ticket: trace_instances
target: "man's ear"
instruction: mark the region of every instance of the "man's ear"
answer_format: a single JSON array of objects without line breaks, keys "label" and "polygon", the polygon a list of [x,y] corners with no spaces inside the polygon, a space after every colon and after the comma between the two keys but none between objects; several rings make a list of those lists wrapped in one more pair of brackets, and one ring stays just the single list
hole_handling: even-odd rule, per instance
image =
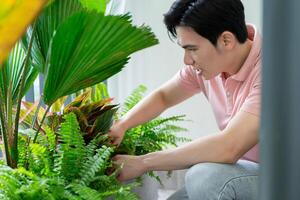
[{"label": "man's ear", "polygon": [[219,47],[222,49],[226,50],[230,50],[234,48],[236,44],[237,41],[236,38],[233,33],[232,33],[228,31],[224,31],[219,37],[217,42]]}]

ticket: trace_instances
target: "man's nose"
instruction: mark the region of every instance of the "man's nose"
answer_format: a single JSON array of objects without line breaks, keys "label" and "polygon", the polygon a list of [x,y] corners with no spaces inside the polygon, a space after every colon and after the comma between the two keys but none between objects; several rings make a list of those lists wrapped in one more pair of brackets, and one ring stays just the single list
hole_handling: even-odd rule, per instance
[{"label": "man's nose", "polygon": [[186,52],[184,54],[184,63],[187,65],[193,65],[194,63],[194,61],[190,55]]}]

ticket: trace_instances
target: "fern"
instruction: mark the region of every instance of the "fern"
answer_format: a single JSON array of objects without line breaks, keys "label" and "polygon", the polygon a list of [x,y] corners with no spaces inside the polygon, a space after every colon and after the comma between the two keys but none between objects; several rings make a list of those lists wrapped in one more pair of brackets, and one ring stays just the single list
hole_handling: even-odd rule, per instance
[{"label": "fern", "polygon": [[79,184],[73,184],[72,187],[73,191],[78,194],[81,199],[88,200],[103,200],[102,194],[95,190],[86,186]]},{"label": "fern", "polygon": [[142,85],[141,85],[133,91],[129,97],[127,97],[124,103],[123,110],[122,108],[121,116],[125,115],[128,111],[134,107],[143,97],[143,96],[147,89],[146,86]]},{"label": "fern", "polygon": [[170,145],[175,146],[180,142],[186,142],[191,140],[184,137],[179,137],[174,134],[176,133],[186,131],[188,130],[181,127],[175,124],[175,123],[183,121],[185,116],[181,115],[182,116],[174,116],[166,118],[158,118],[137,127],[131,129],[126,132],[124,139],[120,147],[120,151],[135,155],[143,155],[151,152],[158,151],[162,150]]},{"label": "fern", "polygon": [[5,199],[12,200],[18,199],[18,197],[14,195],[15,191],[20,187],[20,183],[18,179],[13,176],[13,170],[7,166],[1,165],[0,166],[0,189],[1,199]]},{"label": "fern", "polygon": [[[122,153],[134,155],[143,155],[148,153],[162,150],[170,146],[177,146],[181,142],[186,142],[191,140],[184,137],[179,137],[175,135],[176,133],[183,132],[187,131],[187,129],[180,127],[177,123],[187,121],[184,114],[179,116],[174,116],[163,118],[164,117],[159,117],[151,121],[131,129],[127,130],[123,140],[118,150],[117,148],[118,153]],[[128,111],[132,108],[142,99],[144,94],[146,91],[146,87],[142,85],[135,89],[131,95],[126,99],[122,109],[121,116],[125,115]],[[161,185],[162,183],[159,177],[153,172],[148,172],[148,176],[155,178]]]},{"label": "fern", "polygon": [[80,169],[81,168],[73,166],[81,166],[83,158],[85,154],[84,141],[80,133],[80,129],[76,117],[75,113],[68,113],[64,118],[66,122],[62,123],[60,132],[58,136],[59,142],[57,159],[55,161],[56,171],[67,180],[70,181],[74,179],[79,177]]},{"label": "fern", "polygon": [[111,156],[115,148],[103,146],[101,148],[97,147],[107,140],[107,135],[97,135],[89,144],[85,145],[75,114],[69,113],[64,117],[64,121],[59,128],[57,133],[46,127],[43,134],[38,137],[37,143],[30,142],[27,148],[28,138],[32,137],[32,131],[27,130],[21,136],[19,146],[28,151],[25,155],[21,154],[25,161],[22,161],[19,166],[24,166],[28,165],[29,172],[23,168],[11,169],[8,167],[0,167],[0,199],[31,200],[31,199],[60,200],[102,199],[110,198],[119,199],[126,199],[135,200],[139,197],[131,191],[134,185],[124,186],[117,179],[117,170],[109,176],[105,174],[105,171],[112,166]]},{"label": "fern", "polygon": [[47,139],[47,146],[49,151],[53,153],[55,152],[56,146],[56,136],[54,132],[47,126],[45,129],[45,131]]},{"label": "fern", "polygon": [[1,199],[16,200],[26,200],[37,199],[54,200],[54,197],[49,193],[47,184],[45,179],[40,178],[31,172],[28,171],[23,168],[21,168],[14,170],[7,167],[0,166],[0,195]]},{"label": "fern", "polygon": [[89,185],[89,184],[93,179],[96,174],[96,173],[103,174],[104,174],[105,171],[108,166],[109,168],[110,162],[108,162],[110,158],[110,156],[113,150],[112,149],[105,146],[104,145],[101,149],[97,149],[96,151],[96,155],[95,155],[92,157],[88,157],[81,170],[81,175],[80,184],[85,185]]},{"label": "fern", "polygon": [[99,176],[95,176],[91,181],[90,186],[98,191],[103,193],[108,191],[113,190],[120,188],[120,182],[117,180],[115,175],[109,175],[111,176],[103,175],[97,175]]},{"label": "fern", "polygon": [[140,185],[139,184],[139,183],[134,182],[134,183],[129,184],[122,186],[119,185],[115,187],[114,188],[112,184],[108,191],[106,191],[101,194],[105,197],[112,197],[112,199],[119,200],[138,200],[139,198],[136,194],[131,191],[132,189]]},{"label": "fern", "polygon": [[50,175],[51,173],[52,165],[51,160],[48,153],[47,148],[39,144],[35,144],[37,143],[33,144],[30,144],[29,148],[30,150],[30,158],[29,167],[30,171],[34,172],[39,175],[43,176],[44,175]]},{"label": "fern", "polygon": [[28,159],[29,150],[27,142],[27,138],[23,136],[19,135],[18,140],[18,166],[21,167],[25,167],[26,163]]}]

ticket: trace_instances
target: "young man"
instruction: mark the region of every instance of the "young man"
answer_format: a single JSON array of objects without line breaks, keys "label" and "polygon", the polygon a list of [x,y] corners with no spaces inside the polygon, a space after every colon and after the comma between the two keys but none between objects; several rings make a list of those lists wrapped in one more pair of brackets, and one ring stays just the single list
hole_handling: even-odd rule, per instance
[{"label": "young man", "polygon": [[214,200],[229,200],[237,199],[254,200],[258,199],[258,157],[257,145],[259,140],[260,110],[260,99],[261,81],[260,77],[261,59],[261,46],[260,37],[253,26],[245,24],[244,8],[240,0],[176,0],[164,17],[165,24],[169,32],[177,38],[178,44],[185,50],[184,59],[186,66],[182,69],[170,80],[147,97],[137,105],[122,119],[114,124],[109,135],[114,139],[115,145],[120,143],[126,130],[155,118],[165,110],[185,100],[198,93],[203,93],[211,104],[220,130],[219,133],[200,138],[177,148],[148,154],[143,156],[117,155],[114,159],[117,164],[125,163],[119,175],[119,180],[126,180],[134,178],[150,170],[173,170],[189,168],[185,180],[185,187],[173,194],[169,199]]}]

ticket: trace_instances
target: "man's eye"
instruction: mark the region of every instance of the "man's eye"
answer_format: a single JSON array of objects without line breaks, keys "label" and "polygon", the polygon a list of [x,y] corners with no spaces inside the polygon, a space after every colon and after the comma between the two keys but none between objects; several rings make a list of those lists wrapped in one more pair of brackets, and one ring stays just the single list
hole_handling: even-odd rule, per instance
[{"label": "man's eye", "polygon": [[190,51],[196,51],[198,49],[187,49]]}]

